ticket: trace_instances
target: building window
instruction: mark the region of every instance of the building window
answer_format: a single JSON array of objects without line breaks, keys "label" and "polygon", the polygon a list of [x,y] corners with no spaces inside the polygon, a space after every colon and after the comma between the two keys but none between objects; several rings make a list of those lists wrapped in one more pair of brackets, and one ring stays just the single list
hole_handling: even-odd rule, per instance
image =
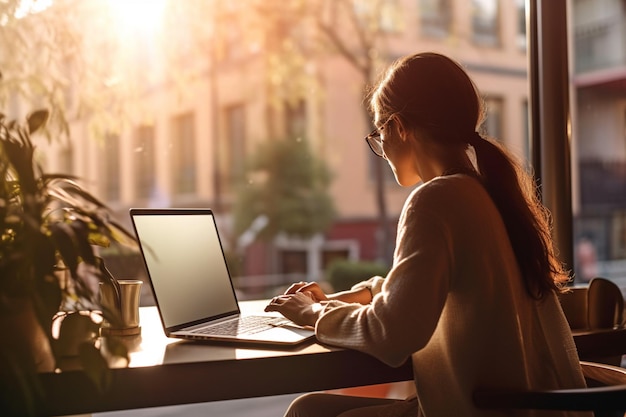
[{"label": "building window", "polygon": [[499,5],[498,0],[472,0],[472,40],[477,44],[487,46],[498,46],[500,42],[499,35]]},{"label": "building window", "polygon": [[527,45],[526,19],[526,0],[516,0],[517,16],[517,32],[516,39],[517,47],[522,51],[526,51]]},{"label": "building window", "polygon": [[59,172],[64,173],[70,174],[74,173],[74,160],[73,156],[74,154],[72,146],[68,145],[67,147],[63,147],[60,151],[59,156]]},{"label": "building window", "polygon": [[190,194],[196,192],[196,168],[195,135],[195,127],[194,129],[195,118],[193,113],[189,112],[175,117],[173,121],[172,143],[173,151],[173,165],[174,193],[179,194]]},{"label": "building window", "polygon": [[452,14],[452,6],[450,0],[419,0],[419,16],[421,32],[422,35],[428,37],[443,38],[448,36],[451,30]]},{"label": "building window", "polygon": [[499,140],[503,140],[503,131],[504,103],[502,98],[498,97],[489,97],[484,99],[484,101],[486,108],[486,118],[482,127],[482,131],[489,136]]},{"label": "building window", "polygon": [[155,165],[155,135],[154,126],[147,125],[143,125],[135,128],[134,143],[134,150],[135,186],[136,198],[149,199],[154,192],[156,183],[155,176],[156,172]]},{"label": "building window", "polygon": [[222,167],[222,172],[223,176],[222,181],[225,190],[231,190],[237,179],[243,170],[245,161],[245,138],[246,134],[245,113],[245,106],[242,104],[238,104],[225,108],[226,132],[225,141],[222,148],[223,149],[225,158],[223,159],[226,163]]},{"label": "building window", "polygon": [[373,2],[361,1],[353,2],[354,6],[354,18],[356,18],[361,29],[368,31],[372,30],[389,33],[398,32],[400,27],[402,26],[401,21],[402,17],[398,5],[393,2],[385,1]]},{"label": "building window", "polygon": [[119,164],[120,156],[120,137],[116,134],[107,134],[103,145],[104,147],[104,160],[102,166],[100,180],[102,183],[104,198],[109,202],[119,201],[121,196],[120,181],[121,176]]}]

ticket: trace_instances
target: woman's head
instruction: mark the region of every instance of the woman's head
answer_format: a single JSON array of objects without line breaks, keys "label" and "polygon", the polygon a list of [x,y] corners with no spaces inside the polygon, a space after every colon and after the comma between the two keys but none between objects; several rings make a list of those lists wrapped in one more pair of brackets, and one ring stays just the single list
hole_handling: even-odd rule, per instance
[{"label": "woman's head", "polygon": [[480,97],[474,84],[462,67],[450,58],[434,53],[421,53],[400,58],[387,70],[373,91],[370,102],[371,109],[376,115],[378,120],[385,120],[395,113],[409,129],[419,129],[430,137],[435,137],[441,140],[450,140],[452,143],[465,140],[482,123],[482,106]]},{"label": "woman's head", "polygon": [[[423,179],[422,172],[430,166],[438,169],[439,175],[443,175],[442,167],[452,172],[456,168],[463,168],[467,148],[470,144],[475,152],[475,167],[485,188],[498,208],[506,227],[530,296],[541,298],[551,291],[558,290],[569,277],[557,258],[553,245],[548,214],[538,198],[533,178],[525,171],[524,166],[497,141],[483,137],[475,132],[483,120],[482,101],[474,84],[462,67],[451,59],[437,53],[420,53],[399,59],[388,70],[373,91],[370,104],[378,125],[390,119],[399,123],[387,123],[391,128],[380,126],[377,131],[387,132],[384,143],[383,154],[392,165],[399,183],[411,183],[411,176],[397,174],[411,172],[414,166]],[[416,139],[405,143],[412,145],[407,147],[394,138]],[[437,173],[437,169],[430,169],[430,179]],[[395,144],[403,149],[391,153]]]}]

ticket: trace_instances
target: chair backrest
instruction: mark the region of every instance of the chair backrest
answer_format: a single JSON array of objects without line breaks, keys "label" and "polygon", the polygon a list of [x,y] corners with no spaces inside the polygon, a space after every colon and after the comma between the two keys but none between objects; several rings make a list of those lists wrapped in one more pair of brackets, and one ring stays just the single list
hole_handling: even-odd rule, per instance
[{"label": "chair backrest", "polygon": [[614,282],[607,279],[598,277],[594,278],[590,281],[587,293],[587,320],[589,329],[609,329],[621,325],[623,321],[624,297],[620,289]]},{"label": "chair backrest", "polygon": [[560,294],[559,298],[563,311],[572,330],[584,330],[607,329],[622,325],[624,318],[624,295],[617,284],[610,280],[601,277],[597,277],[592,279],[588,285],[571,287],[566,293]]},{"label": "chair backrest", "polygon": [[605,364],[585,361],[580,361],[581,369],[589,387],[598,386],[626,385],[626,368],[619,367]]},{"label": "chair backrest", "polygon": [[626,369],[614,366],[589,362],[581,362],[581,367],[589,387],[577,389],[524,391],[502,390],[477,390],[474,394],[474,404],[480,409],[520,410],[520,409],[576,411],[594,411],[596,416],[612,416],[616,415],[623,416],[626,411]]},{"label": "chair backrest", "polygon": [[571,329],[574,330],[588,329],[588,285],[583,286],[578,286],[570,287],[567,292],[559,295],[560,302],[564,313]]}]

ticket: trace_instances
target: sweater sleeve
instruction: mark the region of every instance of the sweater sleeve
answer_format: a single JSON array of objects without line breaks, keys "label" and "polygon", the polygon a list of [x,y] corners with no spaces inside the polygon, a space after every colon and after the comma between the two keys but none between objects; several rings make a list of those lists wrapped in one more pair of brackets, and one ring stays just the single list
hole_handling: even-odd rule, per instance
[{"label": "sweater sleeve", "polygon": [[316,324],[316,335],[321,342],[362,351],[372,355],[392,366],[401,366],[413,352],[417,351],[427,344],[436,327],[447,296],[450,272],[449,237],[443,223],[434,210],[419,206],[420,201],[414,197],[406,204],[400,219],[393,267],[384,281],[379,277],[373,278],[370,283],[382,284],[379,291],[368,305],[355,304],[332,301],[325,305]]},{"label": "sweater sleeve", "polygon": [[384,278],[379,276],[375,276],[367,280],[356,284],[351,288],[352,290],[369,289],[373,296],[377,295],[382,290],[382,286],[384,282]]}]

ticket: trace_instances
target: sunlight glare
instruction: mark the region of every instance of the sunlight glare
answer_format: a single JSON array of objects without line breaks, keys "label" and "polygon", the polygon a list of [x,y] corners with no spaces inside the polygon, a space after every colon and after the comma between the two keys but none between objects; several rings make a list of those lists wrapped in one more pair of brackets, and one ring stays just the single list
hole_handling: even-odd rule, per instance
[{"label": "sunlight glare", "polygon": [[159,29],[165,6],[166,0],[108,0],[111,10],[119,25],[125,32],[143,35],[148,35],[153,34]]},{"label": "sunlight glare", "polygon": [[15,17],[19,19],[23,18],[30,14],[35,14],[44,10],[45,10],[52,5],[52,0],[22,0],[19,4],[19,6],[15,12]]}]

